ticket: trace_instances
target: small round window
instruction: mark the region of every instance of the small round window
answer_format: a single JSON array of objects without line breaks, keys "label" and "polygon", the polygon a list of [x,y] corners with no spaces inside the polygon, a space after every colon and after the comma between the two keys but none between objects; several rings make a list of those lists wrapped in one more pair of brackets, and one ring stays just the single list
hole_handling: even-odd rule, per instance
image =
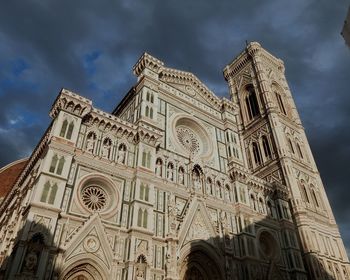
[{"label": "small round window", "polygon": [[108,196],[106,192],[100,187],[98,186],[87,186],[82,189],[82,191],[81,195],[83,203],[90,211],[97,212],[104,210],[106,208],[108,201]]},{"label": "small round window", "polygon": [[185,115],[177,115],[173,120],[173,133],[175,137],[177,146],[180,151],[187,154],[194,156],[206,157],[211,156],[212,152],[212,144],[207,130],[203,127],[198,122],[194,120],[194,117]]},{"label": "small round window", "polygon": [[119,201],[119,189],[115,182],[111,180],[107,177],[103,175],[99,174],[89,174],[82,179],[79,186],[76,190],[77,201],[80,209],[86,212],[94,213],[98,212],[105,217],[111,217],[116,213]]}]

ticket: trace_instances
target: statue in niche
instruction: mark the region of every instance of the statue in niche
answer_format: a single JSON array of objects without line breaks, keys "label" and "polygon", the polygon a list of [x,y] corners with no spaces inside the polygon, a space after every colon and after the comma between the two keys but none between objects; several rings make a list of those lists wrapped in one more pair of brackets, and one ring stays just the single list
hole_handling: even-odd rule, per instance
[{"label": "statue in niche", "polygon": [[103,143],[102,152],[102,156],[103,158],[107,158],[108,159],[110,155],[111,145],[111,143],[109,139],[105,139],[105,141]]},{"label": "statue in niche", "polygon": [[156,164],[156,169],[155,171],[156,175],[161,177],[162,175],[162,163],[161,159],[157,159]]},{"label": "statue in niche", "polygon": [[182,167],[179,168],[178,179],[178,183],[184,185],[184,171]]},{"label": "statue in niche", "polygon": [[118,156],[117,161],[118,163],[125,164],[126,152],[126,146],[123,144],[122,143],[119,147],[118,152]]},{"label": "statue in niche", "polygon": [[136,280],[143,280],[145,279],[144,275],[144,271],[139,268],[137,268],[136,275]]},{"label": "statue in niche", "polygon": [[87,137],[87,141],[86,148],[87,151],[93,153],[95,145],[96,137],[94,133],[90,133]]},{"label": "statue in niche", "polygon": [[24,261],[24,265],[23,272],[34,274],[37,266],[38,261],[38,257],[36,253],[32,251],[29,251],[26,256]]},{"label": "statue in niche", "polygon": [[167,173],[167,179],[171,181],[173,181],[174,173],[174,168],[172,163],[170,163],[168,164]]},{"label": "statue in niche", "polygon": [[201,180],[199,172],[197,169],[194,169],[192,174],[193,178],[193,183],[195,190],[199,191],[199,189],[200,191],[202,187],[201,184]]}]

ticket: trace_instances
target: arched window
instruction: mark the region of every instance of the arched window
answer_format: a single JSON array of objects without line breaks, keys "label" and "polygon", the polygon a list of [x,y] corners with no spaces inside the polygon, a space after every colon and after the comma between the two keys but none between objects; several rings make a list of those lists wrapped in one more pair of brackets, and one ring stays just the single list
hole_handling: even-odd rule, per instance
[{"label": "arched window", "polygon": [[288,138],[288,142],[290,151],[294,154],[295,153],[292,141],[290,141],[292,140]]},{"label": "arched window", "polygon": [[52,158],[49,170],[49,172],[55,173],[59,175],[63,174],[62,173],[65,161],[64,157],[63,156],[59,158],[57,154],[54,154],[54,156]]},{"label": "arched window", "polygon": [[65,136],[68,124],[68,121],[66,120],[64,120],[62,124],[61,130],[60,132],[60,136],[63,137]]},{"label": "arched window", "polygon": [[153,119],[153,108],[150,108],[150,118]]},{"label": "arched window", "polygon": [[54,184],[51,188],[49,197],[48,202],[50,204],[54,204],[55,199],[57,191],[57,184]]},{"label": "arched window", "polygon": [[153,103],[154,103],[154,94],[152,93],[151,95],[150,102]]},{"label": "arched window", "polygon": [[49,182],[46,182],[44,186],[40,201],[42,202],[46,202],[47,200],[48,195],[50,191],[51,186]]},{"label": "arched window", "polygon": [[46,182],[44,186],[43,191],[41,196],[40,201],[45,203],[54,204],[55,199],[57,191],[57,187],[58,188],[56,183],[51,186],[50,182]]},{"label": "arched window", "polygon": [[307,203],[311,203],[310,202],[306,188],[304,184],[301,185],[304,198],[304,199]]},{"label": "arched window", "polygon": [[145,116],[148,117],[149,117],[149,108],[150,107],[146,106],[145,111]]},{"label": "arched window", "polygon": [[297,152],[298,150],[299,157],[303,159],[303,155],[302,150],[299,144],[300,143],[295,144],[297,145]]},{"label": "arched window", "polygon": [[74,127],[74,123],[75,122],[71,121],[68,127],[67,134],[66,133],[66,138],[70,140],[71,139]]},{"label": "arched window", "polygon": [[138,213],[137,226],[140,227],[147,228],[148,218],[148,214],[146,209],[142,210],[141,207],[138,211]]},{"label": "arched window", "polygon": [[232,157],[231,147],[229,145],[228,149],[228,153],[229,157]]},{"label": "arched window", "polygon": [[280,112],[281,112],[285,115],[287,115],[283,102],[281,94],[280,94],[276,91],[275,93],[276,97]]},{"label": "arched window", "polygon": [[141,165],[147,168],[150,168],[151,162],[151,153],[148,151],[143,151],[142,154],[142,160]]},{"label": "arched window", "polygon": [[138,210],[138,213],[137,226],[141,227],[142,226],[143,212],[141,208]]},{"label": "arched window", "polygon": [[146,96],[146,101],[150,101],[150,93],[148,90]]},{"label": "arched window", "polygon": [[312,193],[313,201],[314,199],[315,206],[319,207],[319,203],[315,192],[313,188],[311,192]]},{"label": "arched window", "polygon": [[147,228],[148,218],[148,214],[147,210],[144,210],[143,217],[143,227],[146,228]]},{"label": "arched window", "polygon": [[150,168],[151,162],[151,155],[150,151],[147,152],[147,156],[146,167],[149,168]]},{"label": "arched window", "polygon": [[250,197],[250,204],[251,208],[253,208],[256,212],[256,203],[255,198],[253,194],[251,194]]},{"label": "arched window", "polygon": [[62,173],[65,161],[64,157],[62,156],[59,161],[58,163],[57,172],[55,172],[59,175],[63,174]]},{"label": "arched window", "polygon": [[248,117],[249,121],[250,120],[259,115],[259,107],[255,91],[253,86],[252,85],[248,85],[246,88],[246,89],[248,93],[245,99],[246,106]]},{"label": "arched window", "polygon": [[260,150],[257,143],[255,142],[253,142],[252,145],[254,160],[256,164],[256,165],[260,165],[262,161],[261,162]]},{"label": "arched window", "polygon": [[68,121],[69,120],[65,119],[62,124],[61,130],[59,135],[61,136],[59,137],[65,137],[65,138],[70,140],[71,139],[74,127],[74,123],[72,120],[68,125]]},{"label": "arched window", "polygon": [[262,143],[264,151],[265,157],[269,159],[272,156],[270,147],[269,142],[267,138],[267,136],[263,135],[262,138]]},{"label": "arched window", "polygon": [[58,160],[58,157],[56,153],[52,158],[51,163],[49,170],[50,172],[54,173],[55,171]]}]

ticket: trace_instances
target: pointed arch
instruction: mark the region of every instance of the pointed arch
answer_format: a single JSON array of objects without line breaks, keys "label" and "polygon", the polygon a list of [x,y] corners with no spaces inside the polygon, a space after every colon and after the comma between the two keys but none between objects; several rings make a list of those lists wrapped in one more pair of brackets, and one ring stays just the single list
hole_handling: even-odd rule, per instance
[{"label": "pointed arch", "polygon": [[261,157],[259,146],[256,141],[252,143],[252,148],[254,160],[256,165],[258,166],[261,165],[262,162]]},{"label": "pointed arch", "polygon": [[260,114],[259,109],[259,107],[257,97],[254,88],[255,87],[251,84],[250,84],[245,87],[246,93],[245,99],[245,103],[247,114],[248,120],[251,120],[258,116]]},{"label": "pointed arch", "polygon": [[57,170],[57,174],[60,175],[62,174],[63,168],[65,163],[65,159],[64,156],[62,156],[59,161],[58,163]]},{"label": "pointed arch", "polygon": [[50,166],[49,171],[50,172],[54,173],[57,165],[58,159],[58,158],[57,154],[54,154],[52,158]]},{"label": "pointed arch", "polygon": [[261,139],[262,139],[262,143],[264,151],[265,156],[268,160],[269,159],[273,156],[272,155],[270,146],[269,141],[266,135],[263,135]]},{"label": "pointed arch", "polygon": [[59,135],[62,137],[63,137],[65,136],[68,124],[68,120],[66,119],[65,119],[62,124],[61,130]]}]

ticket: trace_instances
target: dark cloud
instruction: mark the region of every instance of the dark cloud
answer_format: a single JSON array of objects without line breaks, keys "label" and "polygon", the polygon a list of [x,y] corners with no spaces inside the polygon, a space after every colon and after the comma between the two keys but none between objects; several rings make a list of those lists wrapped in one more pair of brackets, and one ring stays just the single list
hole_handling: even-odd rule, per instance
[{"label": "dark cloud", "polygon": [[220,96],[229,95],[221,70],[245,47],[245,41],[258,41],[267,49],[285,62],[287,78],[295,99],[339,225],[348,248],[350,248],[350,235],[347,172],[350,165],[349,130],[350,108],[350,78],[350,50],[346,48],[340,33],[348,7],[346,1],[309,0],[229,1],[175,0],[131,1],[126,0],[114,1],[21,1],[15,0],[2,3],[0,13],[0,166],[30,153],[49,123],[48,110],[61,87],[72,89],[93,100],[95,105],[107,111],[112,110],[135,81],[131,68],[142,52],[146,51],[164,61],[168,66],[193,72]]}]

